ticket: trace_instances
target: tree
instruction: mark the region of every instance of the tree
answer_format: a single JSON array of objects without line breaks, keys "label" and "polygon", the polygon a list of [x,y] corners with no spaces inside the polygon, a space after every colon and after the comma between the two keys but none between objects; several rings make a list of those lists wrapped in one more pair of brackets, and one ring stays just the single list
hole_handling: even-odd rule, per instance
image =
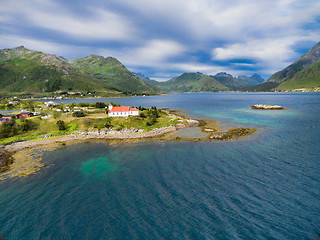
[{"label": "tree", "polygon": [[58,127],[58,129],[64,131],[62,130],[66,130],[66,126],[64,121],[62,120],[58,120],[56,123]]},{"label": "tree", "polygon": [[107,105],[103,102],[96,102],[95,105],[96,108],[105,108],[106,106]]},{"label": "tree", "polygon": [[26,119],[23,121],[22,121],[20,126],[19,127],[20,130],[24,132],[31,130],[35,128],[35,124],[32,120]]},{"label": "tree", "polygon": [[7,122],[5,122],[0,125],[0,138],[4,138],[11,137],[17,134],[18,132],[18,125],[17,125],[15,120],[13,119],[11,119]]}]

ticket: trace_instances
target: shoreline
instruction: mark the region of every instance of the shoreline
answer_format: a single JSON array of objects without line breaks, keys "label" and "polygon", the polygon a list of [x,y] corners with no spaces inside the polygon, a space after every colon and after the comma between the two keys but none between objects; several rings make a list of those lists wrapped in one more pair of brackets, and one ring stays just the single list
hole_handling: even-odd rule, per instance
[{"label": "shoreline", "polygon": [[[192,119],[176,110],[172,110],[166,109],[167,114],[180,118],[185,122],[167,127],[157,128],[147,132],[136,129],[126,129],[119,131],[112,130],[104,131],[98,131],[84,132],[80,131],[76,134],[72,134],[60,136],[16,142],[1,146],[0,152],[4,166],[0,168],[0,181],[10,178],[17,177],[24,177],[38,172],[45,165],[42,163],[41,152],[51,151],[63,146],[89,141],[102,141],[111,144],[127,143],[150,142],[163,142],[178,141],[189,142],[212,141],[220,141],[235,140],[249,136],[254,134],[257,130],[253,128],[230,128],[226,131],[221,131],[220,123],[214,120],[198,119]],[[191,127],[200,127],[201,131],[208,134],[205,137],[185,138],[172,134],[183,128],[189,128]]]}]

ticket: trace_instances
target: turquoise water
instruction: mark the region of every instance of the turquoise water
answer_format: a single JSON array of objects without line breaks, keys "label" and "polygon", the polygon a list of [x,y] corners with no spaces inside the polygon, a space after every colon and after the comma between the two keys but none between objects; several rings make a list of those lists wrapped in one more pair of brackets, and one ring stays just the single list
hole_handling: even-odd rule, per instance
[{"label": "turquoise water", "polygon": [[204,137],[208,135],[208,133],[205,133],[201,132],[201,128],[199,127],[192,127],[188,128],[183,128],[178,131],[174,133],[174,135],[182,137],[187,139],[190,138],[200,138]]},{"label": "turquoise water", "polygon": [[[112,101],[127,105],[169,107],[182,110],[187,114],[194,117],[220,120],[224,126],[253,126],[260,130],[255,135],[242,140],[225,142],[170,143],[144,143],[113,145],[100,142],[82,143],[64,147],[51,152],[45,152],[43,158],[46,165],[38,174],[22,179],[14,179],[0,183],[0,232],[6,239],[316,239],[320,232],[320,95],[313,93],[287,94],[273,93],[251,94],[239,93],[210,93],[206,94],[189,94],[117,99]],[[286,111],[253,111],[249,106],[257,103],[276,104],[286,107]]]}]

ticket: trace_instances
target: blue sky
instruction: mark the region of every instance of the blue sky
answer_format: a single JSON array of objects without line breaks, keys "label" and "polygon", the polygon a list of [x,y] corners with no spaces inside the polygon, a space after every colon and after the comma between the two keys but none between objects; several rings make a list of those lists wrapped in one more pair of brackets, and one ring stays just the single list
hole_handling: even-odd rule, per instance
[{"label": "blue sky", "polygon": [[93,54],[115,57],[132,71],[142,73],[156,80],[166,80],[186,72],[201,72],[214,75],[219,72],[227,72],[233,75],[251,75],[256,72],[265,78],[289,65],[297,59],[320,40],[320,0],[231,0],[227,1],[213,0],[110,0],[106,1],[100,0],[0,0],[0,48],[10,48],[23,45],[27,48],[61,56],[71,60],[78,57],[83,57]]}]

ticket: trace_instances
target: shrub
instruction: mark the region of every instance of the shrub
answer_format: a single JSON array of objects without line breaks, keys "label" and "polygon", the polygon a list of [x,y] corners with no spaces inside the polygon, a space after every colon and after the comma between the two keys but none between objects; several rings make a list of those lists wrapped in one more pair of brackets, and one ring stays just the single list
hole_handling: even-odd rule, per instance
[{"label": "shrub", "polygon": [[22,121],[20,126],[19,127],[20,130],[24,132],[35,129],[36,127],[36,123],[31,120],[27,119],[23,120],[25,121]]},{"label": "shrub", "polygon": [[56,123],[58,127],[59,130],[66,130],[66,126],[64,121],[62,120],[58,120]]},{"label": "shrub", "polygon": [[72,115],[74,117],[85,117],[85,113],[82,111],[75,111],[77,112],[73,112]]},{"label": "shrub", "polygon": [[95,105],[96,108],[105,108],[106,106],[107,105],[103,102],[96,102]]},{"label": "shrub", "polygon": [[113,126],[111,123],[112,119],[108,117],[109,118],[105,118],[105,122],[104,126],[107,128],[109,128]]},{"label": "shrub", "polygon": [[12,119],[7,122],[2,123],[0,127],[0,138],[4,138],[11,137],[17,134],[18,132],[18,126],[15,121],[16,120]]},{"label": "shrub", "polygon": [[141,118],[146,118],[146,116],[144,112],[140,112],[139,115]]},{"label": "shrub", "polygon": [[122,129],[122,127],[120,126],[118,126],[116,127],[115,128],[116,131],[121,131]]},{"label": "shrub", "polygon": [[156,118],[152,117],[148,117],[146,120],[146,125],[149,126],[153,125],[156,121]]}]

